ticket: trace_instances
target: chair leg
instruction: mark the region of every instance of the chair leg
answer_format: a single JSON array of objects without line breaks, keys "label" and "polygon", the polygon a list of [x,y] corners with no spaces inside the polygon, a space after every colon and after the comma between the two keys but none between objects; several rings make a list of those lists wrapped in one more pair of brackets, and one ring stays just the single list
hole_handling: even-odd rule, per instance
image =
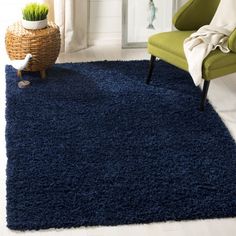
[{"label": "chair leg", "polygon": [[149,84],[151,80],[152,75],[154,66],[154,61],[155,63],[156,57],[152,55],[151,54],[150,63],[149,61],[149,66],[148,75],[146,80],[146,84]]},{"label": "chair leg", "polygon": [[41,79],[45,79],[46,77],[46,70],[42,70],[41,69],[40,74]]},{"label": "chair leg", "polygon": [[205,108],[205,104],[206,100],[209,87],[210,83],[210,81],[205,80],[204,82],[203,89],[201,97],[200,107],[200,111],[204,111]]}]

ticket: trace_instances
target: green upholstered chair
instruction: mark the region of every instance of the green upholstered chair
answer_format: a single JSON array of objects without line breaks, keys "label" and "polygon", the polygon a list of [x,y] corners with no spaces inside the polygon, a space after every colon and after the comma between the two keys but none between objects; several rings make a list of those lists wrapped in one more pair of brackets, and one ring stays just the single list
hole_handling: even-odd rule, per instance
[{"label": "green upholstered chair", "polygon": [[[188,64],[184,53],[183,46],[184,39],[185,39],[202,26],[210,23],[219,4],[220,0],[190,0],[182,6],[173,18],[173,23],[177,30],[178,31],[166,32],[157,34],[150,37],[148,41],[148,51],[151,55],[149,70],[146,82],[148,84],[150,83],[152,75],[154,63],[157,58],[161,59],[182,69],[188,72]],[[204,82],[200,105],[200,110],[203,112],[209,86],[212,79],[232,73],[236,71],[236,29],[230,36],[228,43],[231,52],[227,54],[221,52],[219,49],[212,51],[204,61],[202,70]]]}]

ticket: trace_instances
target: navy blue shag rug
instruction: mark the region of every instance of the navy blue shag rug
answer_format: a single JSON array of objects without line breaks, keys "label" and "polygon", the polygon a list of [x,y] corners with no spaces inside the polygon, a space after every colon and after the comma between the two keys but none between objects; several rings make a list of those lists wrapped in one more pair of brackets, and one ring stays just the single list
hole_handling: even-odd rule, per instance
[{"label": "navy blue shag rug", "polygon": [[148,61],[131,61],[127,62],[99,62],[55,65],[48,73],[47,81],[31,75],[24,76],[31,80],[32,86],[27,89],[18,89],[17,84],[16,71],[9,66],[6,67],[7,88],[6,93],[7,99],[6,118],[7,122],[6,133],[8,163],[7,168],[7,221],[9,229],[24,230],[103,225],[113,225],[156,222],[162,221],[200,219],[236,216],[236,146],[228,131],[212,107],[208,103],[205,112],[198,112],[200,90],[194,86],[188,74],[164,62],[159,62],[154,71],[154,82],[149,86],[144,83],[148,65]]}]

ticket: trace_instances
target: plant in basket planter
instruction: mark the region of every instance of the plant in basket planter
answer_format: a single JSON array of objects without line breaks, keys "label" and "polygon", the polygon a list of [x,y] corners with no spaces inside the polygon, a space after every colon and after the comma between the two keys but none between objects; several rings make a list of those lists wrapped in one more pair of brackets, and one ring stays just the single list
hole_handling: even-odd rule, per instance
[{"label": "plant in basket planter", "polygon": [[48,10],[49,10],[47,5],[45,4],[33,3],[29,3],[23,8],[22,13],[23,17],[22,24],[24,28],[29,29],[41,29],[47,27],[47,20]]}]

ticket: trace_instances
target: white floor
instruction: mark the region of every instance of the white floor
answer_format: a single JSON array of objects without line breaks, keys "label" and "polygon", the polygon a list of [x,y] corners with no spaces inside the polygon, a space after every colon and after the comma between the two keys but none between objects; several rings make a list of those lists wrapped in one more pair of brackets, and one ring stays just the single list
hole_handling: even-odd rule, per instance
[{"label": "white floor", "polygon": [[[8,230],[6,226],[6,185],[5,187],[6,176],[5,172],[6,166],[5,133],[5,90],[4,69],[4,65],[6,61],[6,56],[2,56],[0,63],[0,73],[1,77],[0,82],[0,148],[1,152],[0,163],[0,236],[14,236],[18,235],[37,236],[37,235],[50,236],[58,235],[71,236],[75,235],[80,236],[100,236],[104,235],[117,236],[125,235],[146,236],[158,235],[165,236],[187,236],[191,235],[202,236],[236,236],[236,218],[233,219],[201,220],[182,222],[177,222],[157,223],[142,225],[135,225],[111,227],[96,227],[55,230],[49,230],[25,232],[20,232]],[[209,98],[214,107],[230,131],[236,141],[236,74],[212,81],[209,93]],[[144,49],[131,49],[121,50],[119,45],[109,45],[103,46],[94,46],[80,52],[68,55],[61,55],[58,60],[59,63],[66,62],[92,61],[101,60],[122,60],[147,59],[149,56]]]}]

